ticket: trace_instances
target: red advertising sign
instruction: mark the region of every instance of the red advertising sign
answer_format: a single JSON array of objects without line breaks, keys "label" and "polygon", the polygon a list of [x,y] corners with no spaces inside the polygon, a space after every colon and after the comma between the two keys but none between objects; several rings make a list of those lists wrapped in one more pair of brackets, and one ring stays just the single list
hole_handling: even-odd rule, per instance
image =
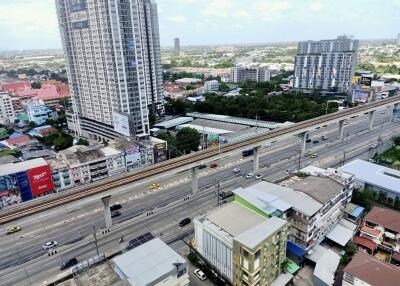
[{"label": "red advertising sign", "polygon": [[46,166],[42,166],[31,169],[27,171],[28,176],[31,188],[32,195],[34,196],[38,196],[44,193],[54,191],[54,185],[52,179],[52,173],[49,166],[47,164]]}]

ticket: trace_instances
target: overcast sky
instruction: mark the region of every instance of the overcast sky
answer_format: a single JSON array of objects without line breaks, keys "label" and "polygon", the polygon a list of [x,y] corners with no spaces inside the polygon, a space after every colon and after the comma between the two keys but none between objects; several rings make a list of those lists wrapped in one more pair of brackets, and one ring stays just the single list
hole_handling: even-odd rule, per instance
[{"label": "overcast sky", "polygon": [[[160,29],[162,46],[171,46],[175,37],[180,37],[182,45],[276,42],[281,41],[293,41],[313,39],[333,38],[340,34],[350,34],[360,39],[393,38],[400,32],[400,0],[158,0]],[[0,50],[51,48],[61,48],[60,44],[54,0],[0,0]]]}]

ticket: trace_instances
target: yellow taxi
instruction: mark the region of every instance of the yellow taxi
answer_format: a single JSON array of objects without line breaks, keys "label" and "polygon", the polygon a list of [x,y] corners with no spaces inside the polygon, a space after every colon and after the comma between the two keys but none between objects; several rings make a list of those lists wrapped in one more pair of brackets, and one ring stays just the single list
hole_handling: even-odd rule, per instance
[{"label": "yellow taxi", "polygon": [[150,185],[149,188],[153,190],[154,189],[156,189],[160,187],[160,184],[158,183],[154,183]]},{"label": "yellow taxi", "polygon": [[7,234],[11,234],[16,232],[21,231],[21,227],[19,226],[15,226],[13,227],[7,228],[6,231]]}]

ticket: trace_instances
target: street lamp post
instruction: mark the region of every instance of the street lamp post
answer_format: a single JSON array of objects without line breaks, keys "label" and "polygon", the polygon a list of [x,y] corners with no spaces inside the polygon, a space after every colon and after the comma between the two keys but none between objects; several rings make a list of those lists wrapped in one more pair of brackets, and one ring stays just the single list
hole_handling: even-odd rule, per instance
[{"label": "street lamp post", "polygon": [[94,236],[94,240],[96,248],[96,252],[98,256],[99,255],[99,251],[97,238],[95,226],[93,223],[92,228],[92,232]]}]

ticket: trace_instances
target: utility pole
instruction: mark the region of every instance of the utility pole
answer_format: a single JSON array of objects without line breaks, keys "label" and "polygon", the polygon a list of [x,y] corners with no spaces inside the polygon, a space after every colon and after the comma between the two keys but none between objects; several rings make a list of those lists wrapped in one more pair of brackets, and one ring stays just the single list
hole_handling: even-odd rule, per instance
[{"label": "utility pole", "polygon": [[220,204],[220,181],[216,179],[217,185],[217,206],[221,205]]},{"label": "utility pole", "polygon": [[92,232],[94,236],[95,243],[97,255],[99,255],[98,243],[97,238],[95,226],[93,223],[92,228]]},{"label": "utility pole", "polygon": [[299,150],[299,154],[298,165],[298,171],[300,171],[301,167],[301,157],[302,153],[301,152],[301,148],[297,149]]},{"label": "utility pole", "polygon": [[346,159],[346,151],[343,151],[343,159],[342,166],[344,166]]}]

